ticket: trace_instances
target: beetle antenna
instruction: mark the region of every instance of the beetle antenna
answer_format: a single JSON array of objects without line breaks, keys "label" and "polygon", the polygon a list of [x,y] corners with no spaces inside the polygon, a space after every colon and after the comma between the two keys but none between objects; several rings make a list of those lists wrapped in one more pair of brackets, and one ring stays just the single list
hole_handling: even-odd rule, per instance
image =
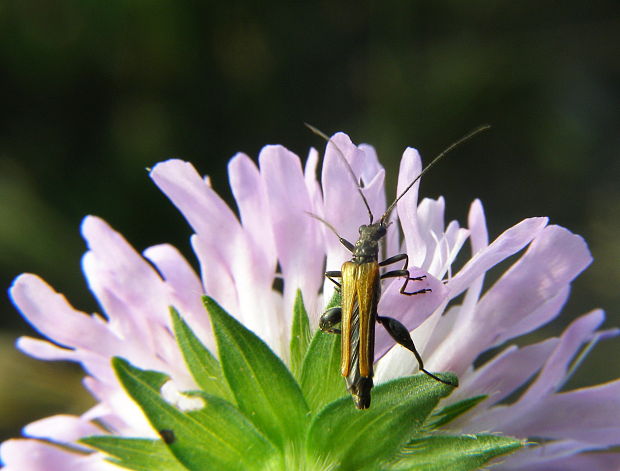
[{"label": "beetle antenna", "polygon": [[324,219],[317,215],[311,212],[307,211],[305,211],[308,215],[321,222],[327,226],[336,236],[340,238],[340,236],[334,226]]},{"label": "beetle antenna", "polygon": [[337,231],[334,227],[334,226],[324,219],[317,215],[311,212],[307,211],[305,212],[310,216],[326,225],[333,233],[337,236],[341,243],[347,247],[352,244],[349,243],[339,235]]},{"label": "beetle antenna", "polygon": [[[356,177],[354,172],[349,163],[345,158],[344,154],[335,142],[323,132],[317,128],[307,123],[303,124],[308,128],[315,134],[319,136],[329,143],[330,143],[334,146],[345,165],[352,179],[355,184],[367,210],[369,215],[370,221],[372,225],[374,217],[371,210],[368,202]],[[327,222],[319,218],[318,219],[329,225]]]},{"label": "beetle antenna", "polygon": [[441,159],[452,150],[481,132],[488,130],[492,126],[485,124],[476,128],[450,145],[432,160],[421,172],[392,203],[381,217],[381,222],[382,224],[389,216],[391,212],[399,201],[425,173],[426,173]]}]

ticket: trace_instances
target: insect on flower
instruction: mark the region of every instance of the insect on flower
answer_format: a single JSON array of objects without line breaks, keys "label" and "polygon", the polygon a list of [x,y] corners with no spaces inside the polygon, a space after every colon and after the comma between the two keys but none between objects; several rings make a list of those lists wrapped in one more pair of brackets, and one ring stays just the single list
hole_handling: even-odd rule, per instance
[{"label": "insect on flower", "polygon": [[[415,356],[420,370],[437,381],[454,386],[457,385],[441,379],[425,369],[421,358],[406,327],[396,319],[378,314],[377,308],[381,293],[381,280],[388,278],[406,278],[400,289],[401,294],[411,296],[426,293],[431,289],[407,290],[408,282],[421,280],[425,277],[411,277],[408,267],[409,257],[404,253],[395,255],[379,262],[379,244],[387,232],[389,216],[398,202],[429,169],[449,152],[462,143],[491,126],[484,125],[477,128],[449,146],[436,157],[421,172],[389,206],[377,222],[350,166],[340,149],[332,142],[354,180],[368,212],[370,220],[369,224],[359,226],[359,238],[354,244],[341,237],[331,224],[315,214],[309,214],[323,223],[338,237],[340,241],[352,254],[351,261],[345,261],[339,271],[327,271],[324,276],[334,283],[341,296],[341,306],[329,309],[320,317],[319,326],[323,332],[341,334],[341,373],[345,378],[348,391],[352,394],[355,405],[358,409],[366,409],[370,406],[373,383],[373,374],[375,322],[381,324],[395,341],[412,352]],[[403,268],[380,273],[380,268],[404,261]],[[312,126],[306,125],[314,132],[330,142],[329,137]]]}]

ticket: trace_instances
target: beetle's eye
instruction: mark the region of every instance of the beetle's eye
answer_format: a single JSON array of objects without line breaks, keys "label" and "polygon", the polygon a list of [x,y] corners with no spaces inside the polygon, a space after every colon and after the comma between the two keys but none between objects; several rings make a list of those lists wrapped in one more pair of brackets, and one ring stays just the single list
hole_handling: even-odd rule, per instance
[{"label": "beetle's eye", "polygon": [[366,230],[368,226],[366,225],[361,225],[359,228],[359,233],[361,234]]}]

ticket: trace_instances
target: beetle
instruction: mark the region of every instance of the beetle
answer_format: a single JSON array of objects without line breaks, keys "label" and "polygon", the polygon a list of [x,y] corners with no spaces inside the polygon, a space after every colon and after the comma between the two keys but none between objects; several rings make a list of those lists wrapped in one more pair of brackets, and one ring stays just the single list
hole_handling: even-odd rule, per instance
[{"label": "beetle", "polygon": [[[331,308],[324,312],[319,321],[319,327],[323,332],[341,335],[341,355],[340,370],[357,409],[366,409],[370,407],[373,384],[373,373],[375,330],[375,323],[381,324],[395,341],[413,353],[419,365],[419,370],[435,380],[456,387],[457,385],[438,377],[424,368],[422,357],[418,352],[407,328],[396,319],[378,314],[377,308],[381,293],[381,280],[388,278],[405,277],[404,282],[400,289],[400,294],[410,296],[422,294],[431,291],[430,289],[407,291],[408,282],[424,280],[425,276],[412,277],[408,269],[409,257],[403,252],[379,262],[379,244],[387,232],[389,216],[398,202],[428,170],[449,152],[475,135],[488,129],[490,125],[482,125],[452,144],[433,159],[390,205],[377,222],[350,166],[341,151],[334,145],[353,178],[370,217],[370,223],[359,226],[359,237],[354,244],[340,236],[334,226],[317,215],[309,213],[313,217],[323,223],[338,237],[341,244],[351,252],[352,258],[342,264],[341,271],[325,271],[325,277],[335,284],[341,295],[341,306]],[[381,268],[403,261],[403,268],[381,273]],[[314,132],[330,142],[329,137],[312,126],[306,125]]]}]

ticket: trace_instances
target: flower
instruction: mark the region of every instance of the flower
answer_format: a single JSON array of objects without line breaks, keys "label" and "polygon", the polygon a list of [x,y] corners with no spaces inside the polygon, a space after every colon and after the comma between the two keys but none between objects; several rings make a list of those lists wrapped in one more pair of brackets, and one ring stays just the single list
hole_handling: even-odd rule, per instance
[{"label": "flower", "polygon": [[[81,363],[87,374],[83,383],[99,403],[80,416],[54,416],[29,424],[23,431],[28,438],[4,441],[0,449],[6,470],[118,470],[99,452],[88,452],[78,439],[105,431],[123,437],[158,437],[139,407],[132,401],[112,369],[111,357],[122,357],[140,368],[165,372],[179,390],[197,389],[174,337],[168,306],[174,306],[204,345],[215,352],[215,339],[200,298],[206,293],[262,339],[287,363],[295,295],[300,291],[313,326],[334,289],[323,277],[323,268],[336,269],[351,255],[326,226],[308,215],[312,212],[334,225],[344,239],[355,241],[359,225],[366,222],[368,213],[342,157],[348,161],[375,216],[385,211],[384,173],[372,146],[356,146],[341,132],[327,144],[320,186],[316,178],[318,153],[311,149],[304,170],[297,156],[281,146],[266,146],[259,155],[259,168],[245,154],[238,154],[229,162],[229,180],[239,211],[239,218],[211,188],[209,178],[202,178],[190,163],[173,159],[156,165],[150,173],[154,181],[182,213],[194,231],[191,242],[200,266],[199,277],[175,248],[166,244],[148,248],[141,256],[101,218],[87,216],[81,228],[89,249],[83,258],[83,271],[104,315],[80,313],[38,276],[27,273],[16,278],[9,294],[28,322],[51,341],[22,337],[16,346],[27,354],[43,360],[69,360]],[[519,348],[509,342],[542,326],[558,316],[569,294],[571,281],[592,262],[584,239],[542,218],[525,219],[489,243],[482,203],[476,200],[471,205],[466,228],[454,221],[444,225],[444,198],[417,200],[419,182],[397,204],[391,219],[400,222],[405,240],[401,243],[394,224],[385,239],[386,256],[406,251],[412,276],[426,276],[415,287],[432,289],[431,293],[410,297],[399,295],[402,279],[385,283],[377,311],[397,318],[408,327],[429,371],[454,371],[461,383],[444,405],[479,396],[476,405],[450,423],[450,430],[466,433],[489,432],[539,440],[539,445],[526,447],[493,466],[497,470],[610,469],[620,468],[620,454],[604,451],[620,444],[620,380],[574,391],[560,392],[580,349],[617,334],[618,330],[597,331],[605,316],[599,309],[574,320],[561,336]],[[381,327],[377,328],[375,383],[414,373],[418,366],[410,352],[399,347]],[[402,157],[398,186],[400,192],[421,172],[421,160],[416,150],[408,148]],[[483,291],[485,273],[491,268],[521,251],[525,252],[494,284]],[[461,269],[453,269],[454,261],[468,240],[473,254]],[[473,363],[482,353],[499,346],[501,350],[479,367]],[[512,402],[504,401],[522,387],[524,391]],[[282,278],[283,290],[273,290],[274,280]]]}]

